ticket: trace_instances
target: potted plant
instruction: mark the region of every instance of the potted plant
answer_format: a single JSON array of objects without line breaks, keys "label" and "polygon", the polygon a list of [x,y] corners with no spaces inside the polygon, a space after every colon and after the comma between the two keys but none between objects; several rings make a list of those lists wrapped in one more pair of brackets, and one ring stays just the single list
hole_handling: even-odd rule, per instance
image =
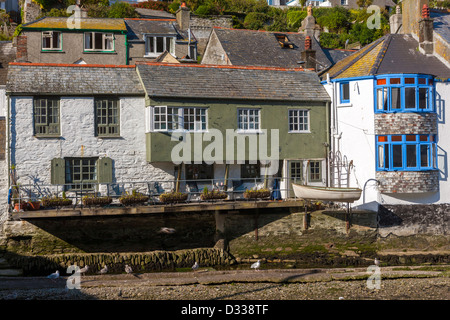
[{"label": "potted plant", "polygon": [[41,201],[39,200],[34,199],[34,200],[29,201],[27,204],[29,209],[35,211],[33,210],[38,210],[40,209]]},{"label": "potted plant", "polygon": [[88,206],[94,206],[96,205],[101,206],[105,206],[111,203],[112,202],[112,198],[108,196],[99,197],[95,194],[90,194],[92,195],[87,195],[82,198],[82,201],[83,205]]},{"label": "potted plant", "polygon": [[265,188],[257,190],[249,190],[247,189],[245,190],[243,195],[245,199],[262,199],[270,197],[270,190]]},{"label": "potted plant", "polygon": [[126,193],[119,198],[119,202],[124,205],[126,206],[127,205],[139,204],[144,203],[148,201],[149,197],[143,194],[138,192],[134,189],[133,189],[131,194]]},{"label": "potted plant", "polygon": [[225,192],[213,189],[211,192],[209,192],[207,187],[206,186],[203,190],[203,192],[200,196],[201,200],[205,201],[209,200],[222,199],[226,199],[228,196]]},{"label": "potted plant", "polygon": [[188,194],[186,193],[177,192],[173,191],[175,192],[164,193],[159,196],[160,201],[164,203],[177,203],[184,202],[187,200],[188,196]]}]

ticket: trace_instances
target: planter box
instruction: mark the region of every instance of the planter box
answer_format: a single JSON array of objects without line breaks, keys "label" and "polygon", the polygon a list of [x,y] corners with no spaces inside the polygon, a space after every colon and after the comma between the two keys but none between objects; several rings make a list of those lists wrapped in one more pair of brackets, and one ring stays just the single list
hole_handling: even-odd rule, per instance
[{"label": "planter box", "polygon": [[72,199],[63,198],[55,197],[52,198],[48,197],[43,197],[41,201],[42,206],[47,207],[57,207],[68,206],[72,205]]},{"label": "planter box", "polygon": [[159,196],[160,201],[164,203],[175,203],[184,202],[187,200],[188,196],[188,194],[182,193],[172,192],[174,193],[164,193]]},{"label": "planter box", "polygon": [[112,198],[110,197],[106,197],[88,196],[84,196],[82,200],[83,205],[88,206],[103,206],[108,205],[112,202]]},{"label": "planter box", "polygon": [[263,189],[259,190],[246,190],[243,195],[245,199],[262,199],[270,197],[270,191],[267,189]]},{"label": "planter box", "polygon": [[201,200],[205,201],[210,200],[215,200],[226,199],[228,196],[225,192],[212,190],[214,191],[210,192],[203,192],[200,196]]},{"label": "planter box", "polygon": [[41,202],[39,201],[32,201],[28,202],[28,209],[31,210],[39,210],[40,208]]},{"label": "planter box", "polygon": [[127,206],[127,205],[142,204],[148,202],[149,197],[145,195],[138,193],[134,193],[131,195],[126,195],[119,198],[119,202],[124,205]]}]

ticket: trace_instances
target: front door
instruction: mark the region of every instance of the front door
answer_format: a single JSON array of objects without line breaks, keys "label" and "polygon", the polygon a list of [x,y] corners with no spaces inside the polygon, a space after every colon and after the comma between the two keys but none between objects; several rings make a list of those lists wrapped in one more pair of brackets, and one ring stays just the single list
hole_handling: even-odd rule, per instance
[{"label": "front door", "polygon": [[292,183],[302,184],[303,182],[303,161],[301,160],[289,160],[288,163],[288,193],[288,197],[290,198],[294,198],[295,196],[292,186]]}]

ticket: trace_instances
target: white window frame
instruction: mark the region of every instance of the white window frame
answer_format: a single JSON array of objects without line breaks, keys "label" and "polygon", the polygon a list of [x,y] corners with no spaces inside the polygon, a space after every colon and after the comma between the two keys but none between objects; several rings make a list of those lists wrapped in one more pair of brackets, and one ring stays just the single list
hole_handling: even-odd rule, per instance
[{"label": "white window frame", "polygon": [[[42,32],[41,41],[41,50],[44,51],[62,50],[62,32],[58,31],[44,31]],[[59,47],[55,48],[54,46],[53,48],[53,36],[58,33],[58,37]],[[51,48],[44,48],[44,38],[51,38],[50,47]]]},{"label": "white window frame", "polygon": [[[145,34],[144,36],[145,46],[145,50],[144,57],[157,57],[163,53],[167,48],[167,39],[170,39],[170,50],[166,50],[173,55],[175,55],[175,44],[176,36],[161,35],[155,34]],[[163,49],[161,52],[157,51],[157,38],[163,38]],[[149,41],[153,41],[153,51],[149,51]]]},{"label": "white window frame", "polygon": [[[288,112],[288,132],[291,133],[310,133],[310,113],[308,109],[289,109]],[[301,126],[300,119],[304,119],[303,125],[304,129],[300,129],[300,124]],[[291,124],[294,125],[298,125],[298,129],[291,129]],[[293,115],[294,112],[297,112],[297,115]],[[291,123],[291,119],[292,117],[293,121]]]},{"label": "white window frame", "polygon": [[[197,132],[208,132],[208,108],[204,107],[182,107],[160,106],[152,106],[149,113],[150,119],[150,130],[154,132],[170,132],[174,131]],[[190,112],[194,111],[194,119],[193,123],[194,125],[194,129],[185,129],[185,123],[184,118],[186,114],[186,110]],[[203,115],[205,121],[203,122],[202,120],[198,121],[198,116],[201,118]],[[156,116],[160,116],[158,121],[155,120]],[[200,114],[202,110],[204,110],[204,114]],[[205,128],[202,128],[202,124],[204,124]],[[158,107],[158,113],[156,112]]]},{"label": "white window frame", "polygon": [[[261,109],[255,108],[238,108],[237,113],[237,132],[241,132],[245,133],[250,132],[261,132]],[[251,120],[251,116],[255,117],[256,116],[257,117],[257,121]],[[253,124],[253,128],[250,128],[251,124]],[[247,124],[247,128],[245,128],[246,123]],[[252,113],[257,113],[255,114],[250,114]]]},{"label": "white window frame", "polygon": [[[84,51],[87,52],[114,52],[115,48],[115,40],[114,35],[113,33],[97,32],[86,32],[85,31],[83,40],[84,42]],[[102,47],[101,49],[95,48],[87,48],[87,43],[86,39],[88,34],[90,34],[91,39],[93,39],[93,43],[92,41],[93,47],[95,43],[95,34],[100,34],[98,33],[102,34]],[[111,42],[111,49],[107,49],[105,45],[106,40],[110,40]]]}]

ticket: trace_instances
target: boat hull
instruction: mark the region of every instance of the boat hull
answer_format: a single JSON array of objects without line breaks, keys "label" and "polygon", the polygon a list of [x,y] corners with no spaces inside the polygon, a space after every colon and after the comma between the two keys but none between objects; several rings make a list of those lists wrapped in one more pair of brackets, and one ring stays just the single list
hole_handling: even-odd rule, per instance
[{"label": "boat hull", "polygon": [[351,203],[359,199],[361,195],[362,190],[358,188],[335,188],[323,187],[305,186],[292,183],[293,189],[296,197],[301,198],[307,200],[321,200],[325,201],[346,202]]}]

